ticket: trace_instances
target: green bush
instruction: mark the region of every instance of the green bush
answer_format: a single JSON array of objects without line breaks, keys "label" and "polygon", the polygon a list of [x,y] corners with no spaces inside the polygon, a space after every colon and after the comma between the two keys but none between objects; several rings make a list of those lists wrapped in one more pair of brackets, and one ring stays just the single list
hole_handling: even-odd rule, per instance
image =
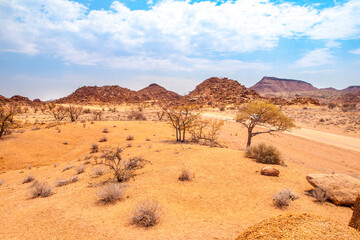
[{"label": "green bush", "polygon": [[273,164],[282,165],[283,161],[281,157],[281,154],[278,149],[273,146],[270,145],[268,146],[263,143],[248,148],[246,152],[246,157],[254,159],[258,162],[266,164]]}]

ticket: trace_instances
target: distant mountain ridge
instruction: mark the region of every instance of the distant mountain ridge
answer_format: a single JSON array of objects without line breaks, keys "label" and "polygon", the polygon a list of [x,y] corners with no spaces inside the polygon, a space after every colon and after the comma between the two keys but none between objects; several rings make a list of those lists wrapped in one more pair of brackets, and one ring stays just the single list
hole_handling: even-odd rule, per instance
[{"label": "distant mountain ridge", "polygon": [[309,83],[305,82],[305,81],[289,79],[284,79],[273,77],[267,77],[265,76],[257,83],[253,86],[249,88],[262,94],[267,93],[287,92],[300,91],[314,91],[319,89],[315,87]]}]

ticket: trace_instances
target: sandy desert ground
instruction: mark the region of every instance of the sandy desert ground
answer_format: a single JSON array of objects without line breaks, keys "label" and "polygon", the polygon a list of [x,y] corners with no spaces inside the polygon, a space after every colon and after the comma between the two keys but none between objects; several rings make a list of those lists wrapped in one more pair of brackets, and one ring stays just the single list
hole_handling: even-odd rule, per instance
[{"label": "sandy desert ground", "polygon": [[[305,176],[310,173],[333,172],[344,173],[360,177],[360,158],[358,152],[283,133],[276,136],[262,135],[254,138],[254,144],[261,142],[270,143],[276,146],[283,154],[287,167],[276,166],[281,172],[278,178],[262,176],[259,172],[264,165],[244,157],[244,151],[246,132],[237,122],[227,122],[221,130],[219,141],[229,148],[214,148],[192,144],[174,144],[173,132],[167,123],[151,121],[96,121],[92,124],[88,122],[67,123],[48,128],[41,124],[39,130],[26,129],[24,133],[15,133],[6,137],[0,141],[0,179],[5,182],[0,188],[0,210],[2,216],[0,220],[0,239],[7,239],[234,239],[248,227],[265,219],[284,213],[301,212],[319,215],[336,221],[346,226],[353,211],[349,208],[336,206],[328,202],[322,204],[315,202],[313,198],[305,195],[304,191],[311,189],[311,185],[306,181]],[[95,143],[104,146],[126,146],[131,142],[131,147],[124,149],[123,157],[142,156],[153,163],[139,170],[139,174],[127,184],[127,198],[114,204],[106,205],[100,204],[96,194],[101,183],[114,175],[109,171],[101,177],[94,177],[91,164],[87,164],[85,173],[79,174],[80,181],[61,187],[54,186],[57,179],[68,178],[76,173],[74,168],[62,173],[63,167],[82,165],[89,154],[91,145]],[[145,199],[154,199],[161,205],[163,214],[158,225],[146,230],[130,224],[131,213],[135,203]],[[46,198],[30,198],[29,191],[30,183],[22,184],[22,179],[31,173],[36,179],[47,182],[53,186],[53,195]],[[292,202],[288,208],[282,210],[274,207],[272,199],[273,194],[286,188],[293,190],[301,197]],[[178,177],[184,167],[196,175],[192,182],[179,182]],[[130,133],[135,138],[132,142],[125,139]],[[109,141],[102,143],[97,143],[105,135]],[[110,133],[102,132],[105,127]]]}]

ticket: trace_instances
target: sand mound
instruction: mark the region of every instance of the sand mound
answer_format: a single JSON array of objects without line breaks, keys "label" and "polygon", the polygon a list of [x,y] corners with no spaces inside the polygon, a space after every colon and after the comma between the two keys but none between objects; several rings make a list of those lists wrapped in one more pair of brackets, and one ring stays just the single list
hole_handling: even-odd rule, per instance
[{"label": "sand mound", "polygon": [[360,239],[360,234],[351,228],[330,220],[318,216],[314,216],[303,213],[301,214],[287,214],[268,219],[256,224],[249,228],[237,238],[237,240],[252,239],[322,239],[326,240],[331,239]]}]

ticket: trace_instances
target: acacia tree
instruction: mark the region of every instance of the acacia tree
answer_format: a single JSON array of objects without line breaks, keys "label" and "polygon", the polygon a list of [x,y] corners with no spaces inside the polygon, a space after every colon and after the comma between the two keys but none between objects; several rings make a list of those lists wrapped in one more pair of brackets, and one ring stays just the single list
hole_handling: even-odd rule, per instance
[{"label": "acacia tree", "polygon": [[[270,134],[274,132],[290,130],[291,128],[295,127],[294,121],[286,116],[281,112],[280,112],[278,107],[268,102],[264,101],[252,101],[247,104],[245,108],[241,109],[236,117],[236,121],[244,125],[248,130],[247,148],[250,147],[252,138],[253,137],[260,134],[268,133]],[[254,132],[254,128],[257,126],[262,126],[268,129],[264,131],[258,131]]]},{"label": "acacia tree", "polygon": [[163,110],[166,116],[168,121],[171,125],[171,126],[175,128],[176,136],[176,141],[179,142],[184,142],[185,140],[186,131],[187,131],[192,128],[194,124],[199,117],[201,113],[199,112],[194,112],[194,106],[190,105],[179,105],[177,106],[163,107]]},{"label": "acacia tree", "polygon": [[19,112],[19,108],[16,106],[12,104],[11,104],[7,106],[0,106],[0,139],[5,132],[14,122],[14,121],[13,117]]}]

